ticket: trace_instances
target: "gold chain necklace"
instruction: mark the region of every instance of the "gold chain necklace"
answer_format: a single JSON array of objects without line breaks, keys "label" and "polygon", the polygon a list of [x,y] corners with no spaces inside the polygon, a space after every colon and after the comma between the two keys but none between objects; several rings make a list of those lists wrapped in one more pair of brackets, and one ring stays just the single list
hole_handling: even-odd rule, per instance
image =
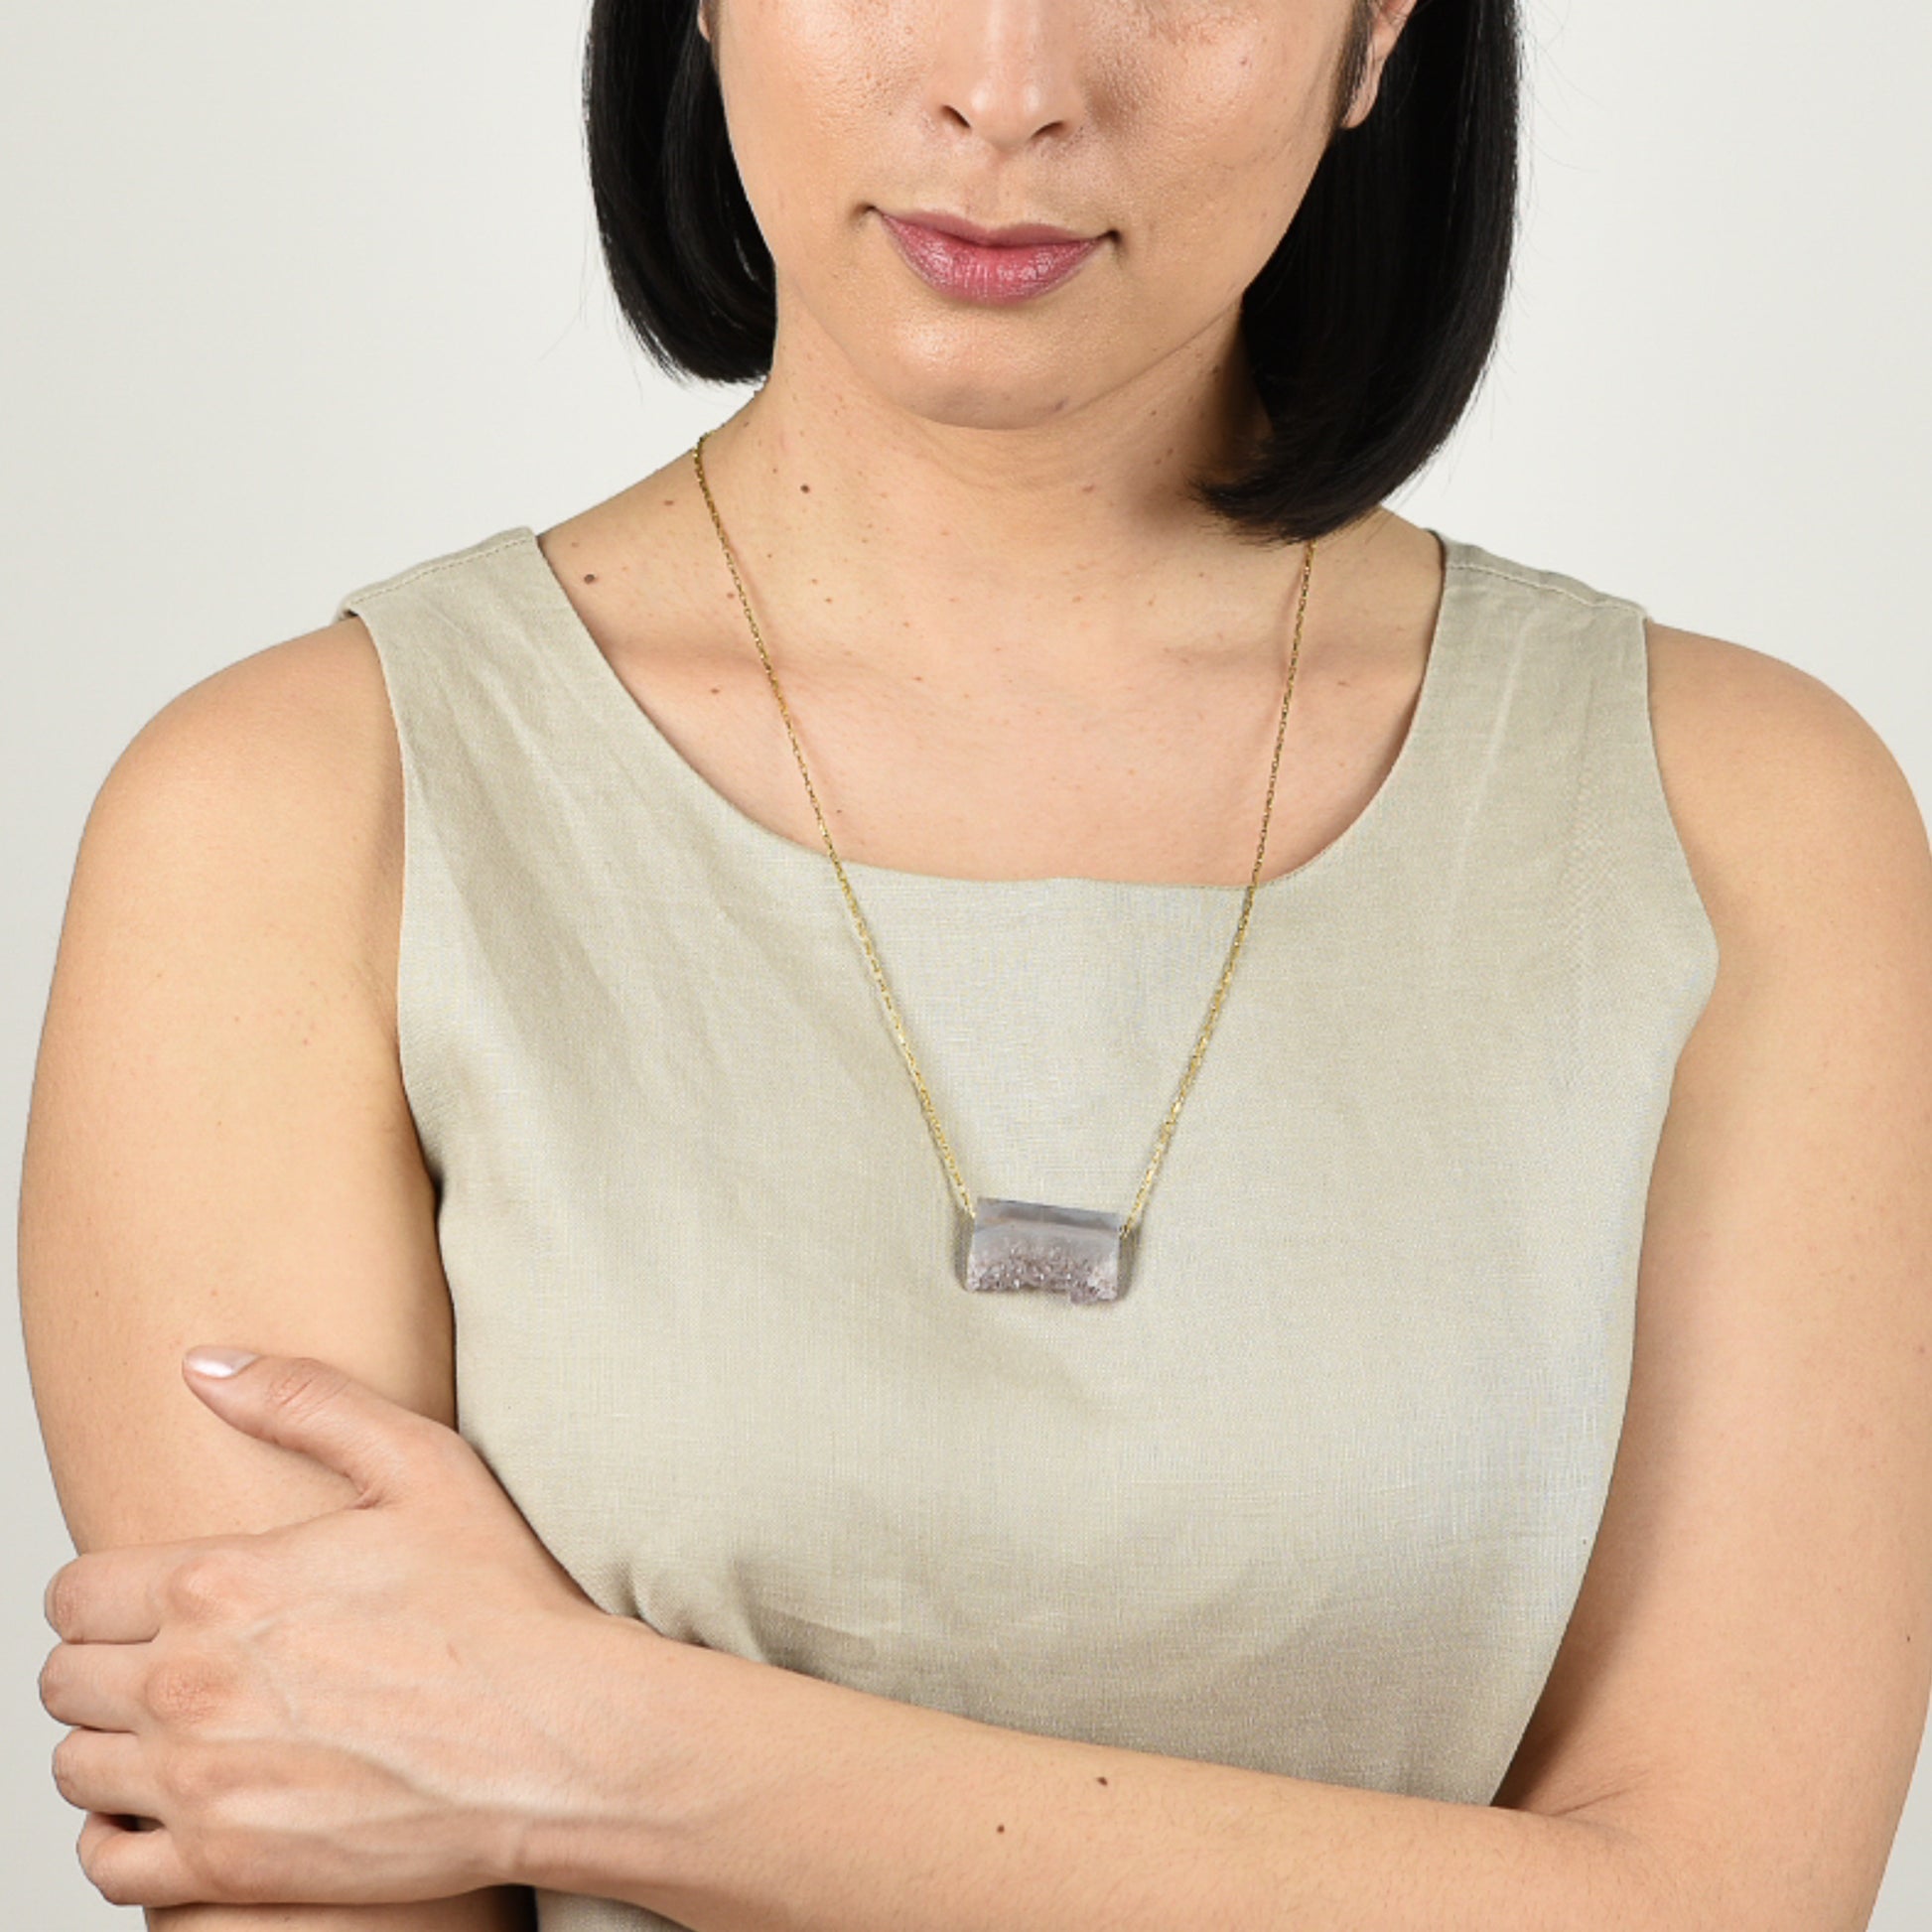
[{"label": "gold chain necklace", "polygon": [[1230,951],[1205,1022],[1127,1215],[987,1196],[975,1202],[960,1173],[887,983],[867,927],[810,779],[788,708],[748,598],[705,474],[702,452],[709,430],[699,437],[692,451],[697,477],[734,584],[777,704],[825,844],[878,990],[971,1234],[965,1286],[976,1291],[1035,1288],[1066,1294],[1073,1303],[1112,1301],[1119,1295],[1121,1246],[1135,1229],[1217,1019],[1245,936],[1260,876],[1295,678],[1316,542],[1307,546],[1285,690],[1256,855]]}]

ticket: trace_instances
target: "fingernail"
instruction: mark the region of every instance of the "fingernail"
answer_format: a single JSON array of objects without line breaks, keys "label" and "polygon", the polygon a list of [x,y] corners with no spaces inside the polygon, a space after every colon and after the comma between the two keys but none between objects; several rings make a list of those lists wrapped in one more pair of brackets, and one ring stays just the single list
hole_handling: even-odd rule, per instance
[{"label": "fingernail", "polygon": [[184,1358],[187,1367],[198,1374],[224,1377],[231,1375],[257,1358],[255,1353],[232,1348],[206,1346],[199,1346],[187,1352]]}]

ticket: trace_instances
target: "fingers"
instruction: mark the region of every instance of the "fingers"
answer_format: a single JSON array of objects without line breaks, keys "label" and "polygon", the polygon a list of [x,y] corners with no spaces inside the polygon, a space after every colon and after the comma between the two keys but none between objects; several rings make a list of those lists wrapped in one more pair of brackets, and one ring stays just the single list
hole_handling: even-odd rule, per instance
[{"label": "fingers", "polygon": [[162,1804],[140,1739],[124,1732],[79,1728],[63,1737],[53,1752],[54,1782],[62,1797],[77,1808],[102,1814],[106,1818],[154,1817]]},{"label": "fingers", "polygon": [[181,1860],[173,1836],[164,1829],[130,1830],[122,1821],[99,1812],[90,1812],[81,1829],[76,1850],[84,1872],[104,1898],[112,1904],[165,1907],[202,1902],[226,1902],[210,1898],[197,1885]]},{"label": "fingers", "polygon": [[188,1375],[200,1398],[231,1425],[262,1440],[308,1455],[348,1478],[364,1505],[400,1500],[413,1493],[418,1472],[443,1460],[442,1439],[455,1434],[440,1423],[386,1397],[332,1363],[308,1356],[257,1355],[226,1376]]},{"label": "fingers", "polygon": [[39,1691],[43,1707],[59,1722],[99,1731],[138,1732],[148,1724],[147,1682],[154,1652],[149,1644],[62,1644],[51,1651],[40,1672]]},{"label": "fingers", "polygon": [[44,1592],[44,1614],[57,1635],[69,1642],[146,1642],[157,1634],[163,1617],[158,1583],[190,1545],[154,1544],[93,1551],[78,1556],[55,1572]]}]

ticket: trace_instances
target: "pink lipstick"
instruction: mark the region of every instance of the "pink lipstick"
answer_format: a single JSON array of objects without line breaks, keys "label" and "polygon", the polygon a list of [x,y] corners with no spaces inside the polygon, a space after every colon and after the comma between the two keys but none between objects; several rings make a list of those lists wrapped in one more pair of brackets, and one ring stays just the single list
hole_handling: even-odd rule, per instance
[{"label": "pink lipstick", "polygon": [[1031,299],[1064,282],[1099,245],[1104,236],[1085,236],[1044,224],[1024,224],[997,230],[981,229],[958,217],[921,209],[898,216],[880,210],[883,221],[904,260],[934,289],[969,300],[992,304],[1011,304]]}]

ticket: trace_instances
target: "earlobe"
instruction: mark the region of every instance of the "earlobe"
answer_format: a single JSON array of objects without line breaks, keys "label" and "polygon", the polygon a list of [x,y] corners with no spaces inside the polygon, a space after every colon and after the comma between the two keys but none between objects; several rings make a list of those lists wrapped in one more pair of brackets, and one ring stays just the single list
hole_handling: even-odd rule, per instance
[{"label": "earlobe", "polygon": [[1351,129],[1362,124],[1371,112],[1379,94],[1381,62],[1373,62],[1366,73],[1348,112],[1341,123],[1342,129]]},{"label": "earlobe", "polygon": [[1382,69],[1413,13],[1425,0],[1358,0],[1350,39],[1361,37],[1349,53],[1360,60],[1362,71],[1346,110],[1337,125],[1337,132],[1357,127],[1367,120],[1378,98]]},{"label": "earlobe", "polygon": [[[1347,128],[1358,126],[1367,119],[1378,98],[1382,71],[1409,22],[1427,0],[1376,0],[1371,10],[1375,18],[1367,54],[1365,70],[1355,99],[1341,125]],[[1386,44],[1379,44],[1386,29]]]}]

